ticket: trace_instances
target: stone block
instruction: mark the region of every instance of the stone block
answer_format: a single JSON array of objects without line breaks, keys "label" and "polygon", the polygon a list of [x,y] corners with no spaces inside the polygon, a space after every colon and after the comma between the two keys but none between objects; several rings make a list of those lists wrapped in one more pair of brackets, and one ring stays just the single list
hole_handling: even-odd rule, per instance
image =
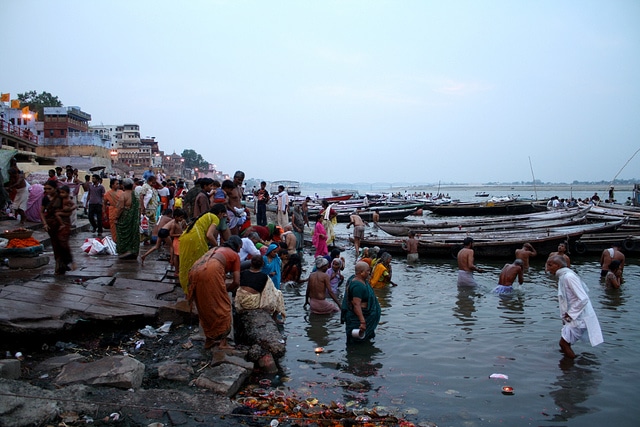
[{"label": "stone block", "polygon": [[49,256],[39,256],[35,257],[22,258],[16,257],[9,258],[8,266],[12,269],[32,269],[41,267],[49,263]]},{"label": "stone block", "polygon": [[109,356],[94,362],[86,363],[72,362],[65,365],[56,379],[56,384],[62,386],[72,384],[79,384],[116,387],[126,389],[133,388],[135,389],[141,386],[145,368],[144,364],[128,356]]},{"label": "stone block", "polygon": [[19,379],[21,375],[21,364],[19,360],[15,359],[2,359],[0,362],[0,378],[7,379],[13,379],[11,380]]},{"label": "stone block", "polygon": [[184,363],[167,362],[158,366],[158,372],[159,378],[164,379],[176,381],[187,382],[189,381],[194,372],[192,367]]},{"label": "stone block", "polygon": [[71,362],[78,362],[82,361],[86,358],[79,354],[74,353],[70,353],[65,355],[53,357],[45,360],[36,365],[35,370],[38,371],[46,371],[63,367],[65,365]]},{"label": "stone block", "polygon": [[230,397],[236,394],[244,383],[250,376],[251,370],[236,365],[228,364],[223,364],[213,368],[207,369],[196,379],[195,384],[198,387],[209,389],[218,394]]}]

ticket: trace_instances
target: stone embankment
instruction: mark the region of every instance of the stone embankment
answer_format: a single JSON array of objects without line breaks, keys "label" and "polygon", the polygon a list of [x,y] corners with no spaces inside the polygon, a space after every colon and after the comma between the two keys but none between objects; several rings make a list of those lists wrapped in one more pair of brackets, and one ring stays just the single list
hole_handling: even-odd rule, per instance
[{"label": "stone embankment", "polygon": [[[231,399],[253,374],[274,375],[277,371],[276,360],[285,353],[285,339],[270,315],[261,311],[243,313],[234,319],[236,349],[228,352],[205,350],[203,337],[198,330],[197,318],[190,311],[175,277],[161,257],[147,260],[143,268],[135,261],[121,261],[109,255],[89,256],[77,250],[74,254],[78,269],[65,276],[53,276],[53,266],[47,264],[21,270],[4,268],[5,281],[0,287],[0,298],[12,309],[0,315],[2,337],[0,351],[7,357],[0,361],[0,426],[106,424],[127,420],[127,425],[149,425],[155,422],[167,425],[236,425],[232,412],[240,406]],[[85,238],[96,237],[86,231],[86,224],[81,224],[72,239],[72,247],[79,248]],[[125,302],[133,307],[144,307],[134,316],[124,308]],[[35,237],[46,243],[49,236],[33,233]],[[44,257],[53,258],[45,249]]]}]

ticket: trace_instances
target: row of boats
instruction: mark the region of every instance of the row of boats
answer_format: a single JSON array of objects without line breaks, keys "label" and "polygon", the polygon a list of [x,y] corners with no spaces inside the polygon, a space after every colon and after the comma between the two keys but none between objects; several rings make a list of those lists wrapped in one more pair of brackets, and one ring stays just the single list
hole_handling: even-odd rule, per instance
[{"label": "row of boats", "polygon": [[386,236],[372,235],[367,236],[361,241],[361,246],[377,246],[392,253],[404,253],[403,242],[410,231],[414,232],[419,241],[419,252],[425,256],[455,256],[462,247],[462,241],[467,237],[473,237],[475,254],[479,257],[513,257],[514,252],[527,242],[531,243],[542,256],[557,250],[558,244],[565,243],[571,252],[579,254],[602,251],[613,244],[617,244],[627,252],[640,252],[640,209],[618,205],[603,205],[597,206],[588,206],[519,214],[478,216],[471,218],[463,215],[454,217],[437,217],[413,221],[378,223],[378,227],[385,232]]},{"label": "row of boats", "polygon": [[[364,221],[373,222],[385,233],[367,233],[360,246],[377,246],[391,253],[404,254],[403,244],[410,231],[414,232],[419,241],[419,252],[424,256],[430,257],[455,256],[462,247],[462,241],[467,237],[474,238],[474,250],[477,257],[492,257],[509,258],[527,242],[532,244],[540,255],[546,255],[557,250],[559,243],[565,243],[570,253],[581,255],[590,252],[600,252],[614,244],[619,245],[627,254],[640,252],[640,207],[603,203],[578,207],[550,210],[546,200],[531,200],[515,197],[489,198],[479,202],[462,202],[443,198],[423,199],[406,199],[372,194],[360,198],[356,191],[337,194],[324,198],[337,213],[337,222],[347,224],[355,211]],[[309,204],[310,219],[321,211],[320,199]],[[484,199],[485,193],[475,195]],[[423,211],[430,211],[429,215],[423,215]]]}]

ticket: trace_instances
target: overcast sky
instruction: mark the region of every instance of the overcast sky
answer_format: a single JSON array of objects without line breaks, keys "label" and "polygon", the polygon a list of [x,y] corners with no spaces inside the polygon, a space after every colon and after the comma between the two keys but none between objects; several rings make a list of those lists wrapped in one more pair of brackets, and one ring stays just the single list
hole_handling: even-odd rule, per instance
[{"label": "overcast sky", "polygon": [[[0,91],[13,95],[31,90],[51,92],[66,106],[78,106],[92,116],[91,125],[138,123],[143,136],[155,136],[162,150],[170,153],[192,148],[224,172],[244,169],[248,178],[285,179],[312,182],[507,182],[532,180],[531,163],[536,180],[558,182],[611,180],[640,147],[640,0],[516,1],[374,1],[174,1],[23,0],[0,2],[3,38]],[[640,178],[640,153],[620,172],[619,179]]]}]

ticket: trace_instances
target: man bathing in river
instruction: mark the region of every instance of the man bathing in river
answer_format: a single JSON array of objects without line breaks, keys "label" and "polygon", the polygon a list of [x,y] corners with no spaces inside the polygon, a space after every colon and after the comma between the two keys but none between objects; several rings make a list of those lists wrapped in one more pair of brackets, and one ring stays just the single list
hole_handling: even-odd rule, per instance
[{"label": "man bathing in river", "polygon": [[484,272],[484,270],[474,265],[473,237],[468,237],[463,240],[464,247],[458,252],[457,257],[458,267],[459,269],[457,282],[458,286],[475,287],[477,284],[473,276],[473,271]]},{"label": "man bathing in river", "polygon": [[524,243],[521,249],[517,249],[515,252],[515,257],[523,261],[523,269],[528,271],[529,265],[529,258],[537,256],[537,252],[530,243]]},{"label": "man bathing in river", "polygon": [[511,293],[513,289],[512,286],[517,277],[519,284],[523,284],[523,261],[520,259],[516,259],[513,263],[509,264],[505,264],[500,274],[499,279],[498,286],[494,290],[495,293],[500,294],[507,294]]},{"label": "man bathing in river", "polygon": [[[309,275],[304,306],[310,305],[311,312],[317,314],[330,314],[340,311],[340,304],[337,298],[331,288],[330,278],[327,272],[329,265],[329,261],[324,257],[317,257],[315,262],[317,270]],[[327,294],[333,301],[326,299]]]}]

